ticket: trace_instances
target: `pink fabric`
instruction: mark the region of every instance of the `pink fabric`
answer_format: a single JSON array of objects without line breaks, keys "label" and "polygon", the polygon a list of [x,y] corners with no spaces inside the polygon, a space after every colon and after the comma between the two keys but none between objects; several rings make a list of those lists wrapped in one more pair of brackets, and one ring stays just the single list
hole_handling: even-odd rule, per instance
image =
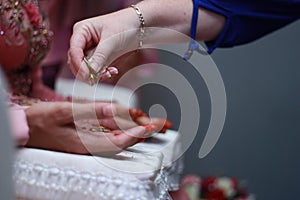
[{"label": "pink fabric", "polygon": [[29,138],[29,128],[27,122],[25,111],[26,107],[27,108],[29,107],[20,106],[16,104],[13,104],[10,108],[9,110],[10,122],[12,130],[13,137],[15,141],[18,146],[25,146]]}]

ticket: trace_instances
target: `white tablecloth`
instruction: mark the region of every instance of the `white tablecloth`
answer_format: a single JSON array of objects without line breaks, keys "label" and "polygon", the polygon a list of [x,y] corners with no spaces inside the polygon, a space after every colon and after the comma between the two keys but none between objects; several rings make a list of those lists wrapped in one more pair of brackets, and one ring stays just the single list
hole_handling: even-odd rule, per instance
[{"label": "white tablecloth", "polygon": [[58,199],[62,200],[67,199],[77,200],[88,199],[99,199],[103,200],[122,199],[160,199],[164,200],[169,198],[167,192],[177,188],[179,179],[180,166],[178,160],[173,166],[171,162],[176,143],[176,136],[178,133],[174,131],[168,131],[163,135],[159,134],[146,142],[134,146],[120,153],[113,157],[100,157],[70,154],[30,148],[24,148],[17,151],[14,167],[14,178],[17,197],[23,199]]}]

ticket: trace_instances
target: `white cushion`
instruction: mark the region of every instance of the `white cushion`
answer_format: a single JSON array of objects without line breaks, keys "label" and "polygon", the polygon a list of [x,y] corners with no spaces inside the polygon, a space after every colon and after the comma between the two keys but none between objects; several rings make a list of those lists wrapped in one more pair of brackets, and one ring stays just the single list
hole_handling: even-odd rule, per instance
[{"label": "white cushion", "polygon": [[14,178],[17,197],[23,199],[99,199],[105,200],[118,199],[169,199],[167,191],[171,189],[169,186],[178,187],[178,172],[178,168],[174,170],[174,166],[180,165],[172,165],[171,158],[176,147],[176,136],[178,133],[174,131],[167,131],[165,135],[159,134],[146,142],[134,146],[112,157],[102,157],[79,155],[36,149],[24,148],[17,151],[14,167]]}]

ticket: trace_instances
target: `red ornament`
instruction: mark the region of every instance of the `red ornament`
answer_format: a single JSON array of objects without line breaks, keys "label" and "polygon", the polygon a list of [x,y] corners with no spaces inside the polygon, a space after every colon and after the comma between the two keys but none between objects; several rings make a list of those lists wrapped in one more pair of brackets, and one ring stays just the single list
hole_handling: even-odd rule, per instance
[{"label": "red ornament", "polygon": [[28,14],[30,22],[32,23],[34,27],[38,27],[40,25],[41,17],[39,12],[39,8],[34,4],[30,2],[31,3],[27,3],[25,6],[26,11]]},{"label": "red ornament", "polygon": [[204,179],[202,183],[202,187],[201,189],[203,193],[207,193],[214,189],[216,187],[214,186],[216,181],[216,177],[208,177]]},{"label": "red ornament", "polygon": [[214,189],[206,194],[205,198],[208,200],[226,200],[226,197],[224,193],[221,189],[217,188],[215,189]]}]

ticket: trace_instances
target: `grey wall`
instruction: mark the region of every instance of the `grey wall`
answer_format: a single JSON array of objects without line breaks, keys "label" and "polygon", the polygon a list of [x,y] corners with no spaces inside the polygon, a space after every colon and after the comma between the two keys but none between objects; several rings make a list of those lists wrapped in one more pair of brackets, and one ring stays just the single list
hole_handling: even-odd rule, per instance
[{"label": "grey wall", "polygon": [[[185,68],[184,73],[190,77],[191,82],[199,92],[198,96],[201,103],[201,122],[197,137],[186,153],[184,174],[196,173],[201,176],[216,175],[234,176],[241,180],[247,181],[249,190],[254,193],[258,200],[297,199],[299,195],[298,191],[300,174],[300,57],[300,22],[296,22],[253,43],[229,49],[217,49],[212,56],[222,75],[226,89],[228,104],[225,126],[220,139],[211,153],[202,160],[197,157],[209,120],[210,112],[210,103],[206,87],[202,80],[193,73],[189,68]],[[174,96],[166,89],[160,89],[156,86],[143,88],[141,101],[144,110],[148,109],[151,104],[160,103],[166,107],[169,119],[174,122],[175,128],[179,122],[178,102],[170,100]],[[171,59],[166,55],[162,53],[160,62],[165,62],[179,69],[178,62]]]},{"label": "grey wall", "polygon": [[7,116],[8,116],[7,111],[7,107],[6,94],[4,88],[6,88],[6,81],[5,81],[2,73],[1,66],[0,67],[0,199],[6,200],[10,200],[14,199],[13,192],[12,169],[13,160],[14,146],[11,136],[10,131],[10,129],[8,125],[9,123]]}]

